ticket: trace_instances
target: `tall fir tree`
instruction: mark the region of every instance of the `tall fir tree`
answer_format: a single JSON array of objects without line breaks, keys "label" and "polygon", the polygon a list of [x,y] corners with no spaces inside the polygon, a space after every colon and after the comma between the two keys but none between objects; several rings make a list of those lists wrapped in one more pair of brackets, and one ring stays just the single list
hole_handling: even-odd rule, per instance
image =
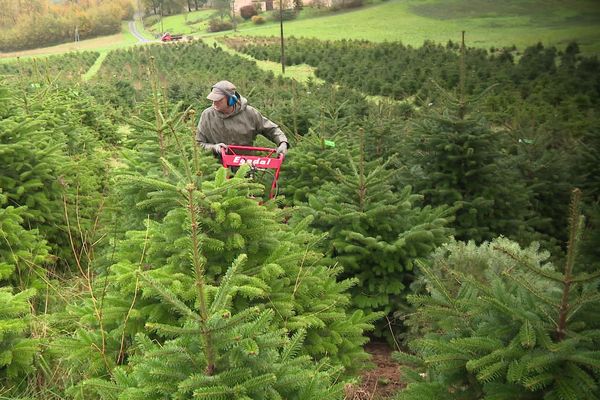
[{"label": "tall fir tree", "polygon": [[[115,276],[123,294],[134,283],[133,297],[126,313],[117,298],[105,297],[105,310],[109,318],[96,320],[100,329],[107,332],[99,335],[104,353],[91,354],[95,359],[103,359],[108,374],[113,378],[110,382],[97,378],[86,379],[69,390],[77,398],[97,397],[130,399],[143,398],[185,398],[191,396],[210,399],[294,399],[341,398],[342,386],[336,382],[341,366],[330,370],[324,360],[316,366],[308,355],[300,355],[306,332],[300,325],[310,326],[313,320],[293,320],[285,327],[275,318],[276,312],[281,318],[286,302],[290,303],[290,297],[306,295],[296,279],[294,294],[289,285],[285,293],[270,292],[266,275],[283,276],[275,258],[263,272],[247,266],[248,256],[240,253],[225,274],[211,266],[209,254],[213,252],[231,252],[244,247],[244,237],[238,234],[233,242],[210,239],[210,223],[230,226],[239,231],[243,230],[245,213],[219,213],[229,208],[218,202],[208,202],[223,193],[229,194],[232,202],[247,208],[254,204],[253,217],[261,209],[254,200],[240,197],[235,188],[250,189],[243,177],[248,167],[241,169],[237,176],[228,180],[224,169],[218,174],[216,183],[209,189],[196,186],[197,175],[178,171],[165,160],[167,169],[182,180],[176,185],[150,178],[136,178],[168,192],[181,203],[169,213],[180,228],[157,233],[161,236],[155,247],[146,239],[140,260],[124,275],[129,263],[123,258]],[[137,333],[134,348],[126,348],[126,327],[131,317],[133,330],[145,316],[147,334]],[[274,308],[261,301],[251,304],[247,301],[267,296]],[[123,322],[123,326],[113,326],[111,321]],[[207,210],[215,210],[217,215],[207,215]],[[111,368],[126,361],[127,366]],[[164,338],[158,344],[154,341],[159,337]],[[166,260],[165,253],[173,253]],[[288,252],[278,254],[290,257]],[[264,226],[266,218],[259,221]],[[158,249],[161,254],[152,255]],[[139,290],[140,300],[136,303]]]},{"label": "tall fir tree", "polygon": [[584,196],[584,206],[585,214],[588,216],[587,227],[583,234],[582,241],[582,256],[586,262],[589,270],[593,272],[595,267],[594,263],[600,258],[600,147],[600,124],[597,124],[586,131],[582,139],[583,144],[577,169],[578,175],[582,181],[581,184]]},{"label": "tall fir tree", "polygon": [[406,181],[414,186],[415,192],[425,194],[425,203],[435,206],[444,205],[459,206],[453,226],[458,239],[480,242],[502,235],[521,241],[530,241],[532,229],[527,223],[533,216],[531,211],[529,189],[521,182],[521,178],[511,159],[507,154],[501,133],[494,130],[475,109],[478,97],[468,98],[465,89],[464,56],[461,60],[461,82],[456,96],[438,86],[438,94],[434,106],[423,111],[410,128],[405,159],[407,167]]},{"label": "tall fir tree", "polygon": [[[123,234],[116,237],[111,246],[98,260],[94,270],[100,272],[87,299],[70,307],[66,318],[78,320],[79,330],[55,343],[55,349],[73,369],[73,382],[84,382],[89,378],[111,375],[118,365],[126,365],[136,351],[134,340],[142,333],[164,345],[166,340],[145,329],[152,324],[183,326],[182,317],[173,311],[172,304],[164,301],[164,292],[193,311],[198,308],[197,277],[190,265],[190,251],[200,247],[203,278],[210,293],[221,285],[228,268],[241,254],[247,255],[247,261],[239,268],[235,284],[231,291],[229,312],[233,315],[245,315],[244,322],[250,323],[247,310],[255,308],[264,313],[266,335],[282,329],[304,338],[301,353],[319,360],[327,358],[332,365],[342,367],[349,373],[358,367],[357,361],[368,358],[362,347],[366,340],[362,333],[372,328],[373,314],[348,310],[350,297],[346,290],[356,282],[351,279],[335,280],[341,269],[330,265],[315,248],[319,238],[305,231],[309,220],[292,228],[282,222],[287,212],[278,210],[274,204],[260,205],[254,197],[263,195],[264,187],[245,178],[246,168],[242,168],[232,177],[226,169],[216,167],[209,157],[198,153],[188,126],[184,119],[187,112],[172,106],[166,115],[162,106],[154,108],[157,116],[155,125],[137,119],[136,124],[152,133],[164,133],[164,137],[153,136],[156,144],[150,153],[138,154],[139,148],[129,149],[115,191],[129,208],[143,207],[145,216],[140,224],[132,219],[123,220]],[[186,196],[189,187],[194,188],[193,214]],[[155,286],[142,284],[140,270]],[[190,347],[192,352],[198,343],[182,338]],[[165,288],[163,294],[157,296],[155,285]],[[147,362],[137,358],[140,364]]]},{"label": "tall fir tree", "polygon": [[[395,171],[386,169],[386,164],[377,160],[369,162],[365,161],[364,131],[360,130],[358,144],[349,147],[346,163],[331,171],[337,182],[326,183],[313,195],[309,196],[308,204],[294,218],[310,214],[314,219],[312,225],[317,231],[326,234],[322,245],[327,255],[340,263],[344,270],[342,277],[358,279],[358,285],[351,289],[353,302],[360,310],[381,312],[383,317],[393,311],[403,302],[407,286],[412,280],[415,261],[428,256],[431,251],[448,239],[450,231],[446,226],[451,217],[451,210],[444,206],[433,208],[429,206],[422,208],[418,207],[422,196],[413,194],[410,187],[406,187],[399,193],[393,192],[391,184]],[[379,335],[389,333],[382,322],[378,331]]]},{"label": "tall fir tree", "polygon": [[527,128],[520,128],[508,133],[512,143],[510,153],[516,167],[520,171],[519,176],[523,183],[530,191],[530,202],[533,213],[532,218],[526,222],[537,232],[536,237],[555,257],[560,257],[564,251],[564,245],[567,240],[567,234],[563,227],[568,223],[563,208],[569,200],[569,193],[577,182],[576,175],[573,166],[576,159],[579,145],[571,138],[566,137],[563,131],[559,130],[553,132],[549,129],[536,133]]}]

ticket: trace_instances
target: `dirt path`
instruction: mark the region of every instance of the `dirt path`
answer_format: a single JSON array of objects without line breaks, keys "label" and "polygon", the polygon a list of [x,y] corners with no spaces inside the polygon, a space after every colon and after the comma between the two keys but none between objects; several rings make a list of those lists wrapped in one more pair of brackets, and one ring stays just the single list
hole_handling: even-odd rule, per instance
[{"label": "dirt path", "polygon": [[393,351],[387,343],[379,342],[371,342],[366,345],[365,349],[372,357],[372,363],[375,364],[374,368],[364,371],[361,375],[361,381],[359,386],[350,386],[346,388],[346,395],[345,400],[381,400],[390,399],[400,390],[406,386],[401,379],[401,372],[398,364],[390,358]]}]

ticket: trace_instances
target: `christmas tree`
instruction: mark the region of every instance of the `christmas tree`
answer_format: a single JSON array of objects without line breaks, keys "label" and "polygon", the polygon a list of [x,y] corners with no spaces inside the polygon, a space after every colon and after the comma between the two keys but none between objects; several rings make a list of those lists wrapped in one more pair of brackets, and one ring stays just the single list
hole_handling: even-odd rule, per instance
[{"label": "christmas tree", "polygon": [[446,207],[419,207],[421,196],[413,194],[410,186],[399,192],[393,192],[391,183],[395,172],[377,160],[369,162],[365,161],[364,132],[359,130],[359,144],[353,147],[349,145],[345,164],[332,171],[337,182],[324,184],[315,195],[309,196],[308,206],[301,208],[301,213],[295,214],[295,218],[307,214],[314,218],[312,225],[316,230],[326,235],[322,245],[326,253],[340,263],[344,270],[342,277],[358,279],[359,284],[351,289],[354,304],[363,310],[381,312],[384,316],[397,308],[403,301],[407,286],[412,281],[414,264],[418,259],[427,257],[431,251],[448,239],[449,231],[446,226],[452,212]]},{"label": "christmas tree", "polygon": [[523,183],[510,158],[506,153],[501,134],[495,131],[475,109],[481,96],[469,98],[465,91],[464,56],[461,62],[461,82],[457,96],[438,87],[438,97],[432,107],[422,112],[411,126],[404,161],[409,168],[405,178],[407,182],[413,185],[416,192],[425,195],[425,204],[459,206],[453,225],[456,238],[462,240],[474,240],[478,243],[501,235],[527,242],[533,230],[527,222],[532,216],[529,192]]},{"label": "christmas tree", "polygon": [[581,192],[575,191],[571,206],[568,251],[562,270],[547,262],[549,254],[540,253],[535,245],[525,249],[503,237],[479,246],[457,242],[437,252],[432,267],[422,265],[428,294],[411,296],[411,301],[419,309],[407,322],[423,337],[412,340],[409,345],[416,355],[398,353],[397,360],[414,367],[406,372],[414,381],[397,398],[402,400],[427,398],[432,399],[593,399],[599,397],[600,357],[598,331],[600,293],[598,289],[600,274],[583,272],[577,262],[577,253],[583,222],[580,212]]},{"label": "christmas tree", "polygon": [[[332,267],[316,248],[319,238],[307,232],[309,219],[292,227],[282,222],[287,212],[277,209],[275,204],[259,204],[255,198],[263,195],[264,187],[246,178],[248,167],[242,167],[234,176],[228,170],[204,161],[210,157],[198,154],[189,138],[189,127],[182,121],[186,111],[175,111],[162,127],[165,158],[160,156],[160,141],[154,152],[141,155],[132,148],[119,175],[117,193],[125,203],[143,207],[146,218],[140,222],[127,220],[110,248],[96,260],[94,283],[86,299],[68,308],[67,319],[80,321],[74,334],[57,341],[55,347],[67,364],[73,368],[73,394],[85,387],[103,385],[94,379],[110,376],[116,379],[121,367],[127,372],[148,367],[157,353],[152,348],[139,352],[137,346],[150,340],[157,343],[156,351],[165,346],[188,346],[186,351],[196,354],[201,347],[208,352],[198,355],[189,375],[203,373],[209,378],[217,370],[227,375],[250,360],[231,359],[220,364],[216,360],[240,356],[241,348],[232,349],[228,341],[237,328],[242,333],[243,344],[260,337],[262,342],[247,348],[249,352],[265,352],[255,372],[240,372],[239,377],[262,379],[253,390],[261,390],[274,383],[272,374],[283,374],[278,368],[314,369],[312,359],[350,372],[360,366],[356,361],[368,358],[362,347],[366,340],[362,333],[372,328],[373,314],[348,310],[350,297],[346,290],[356,282],[351,279],[336,280],[341,268]],[[208,339],[184,334],[189,324],[197,324],[204,332],[214,318],[232,329],[215,330],[213,346],[206,343]],[[290,337],[300,351],[298,361],[282,357]],[[208,312],[216,293],[223,290],[228,301],[217,309]],[[163,384],[162,378],[147,376],[139,381],[143,386]],[[183,334],[175,337],[165,333],[171,329]],[[240,322],[235,327],[222,320],[229,319]],[[219,385],[233,382],[224,378]],[[228,272],[231,265],[236,265],[234,272]],[[295,398],[290,393],[282,398]],[[301,390],[292,385],[289,390]]]},{"label": "christmas tree", "polygon": [[42,287],[44,275],[43,264],[48,261],[48,247],[36,230],[29,230],[25,228],[23,214],[27,213],[25,207],[16,208],[7,205],[7,197],[0,192],[0,383],[7,393],[17,393],[24,385],[23,377],[29,372],[33,370],[33,359],[38,350],[38,341],[29,337],[31,313],[31,302],[36,292],[36,287]]}]

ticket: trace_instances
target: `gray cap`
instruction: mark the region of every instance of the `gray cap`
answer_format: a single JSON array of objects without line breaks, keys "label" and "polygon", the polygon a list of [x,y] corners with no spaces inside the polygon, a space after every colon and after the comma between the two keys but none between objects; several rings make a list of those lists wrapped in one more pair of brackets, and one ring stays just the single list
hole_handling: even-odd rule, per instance
[{"label": "gray cap", "polygon": [[235,96],[236,88],[232,83],[226,80],[223,80],[218,82],[212,86],[212,90],[206,98],[212,101],[217,101],[221,100],[224,96]]}]

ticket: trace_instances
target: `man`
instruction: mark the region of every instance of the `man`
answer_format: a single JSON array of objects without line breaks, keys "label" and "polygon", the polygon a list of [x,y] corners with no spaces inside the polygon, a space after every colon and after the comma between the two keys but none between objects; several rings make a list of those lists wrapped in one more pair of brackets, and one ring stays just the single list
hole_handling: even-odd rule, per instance
[{"label": "man", "polygon": [[277,145],[277,155],[285,155],[289,146],[286,136],[276,124],[262,116],[260,112],[247,103],[247,99],[243,97],[236,91],[236,87],[229,81],[223,80],[215,84],[207,97],[212,102],[212,106],[204,110],[201,115],[196,134],[196,140],[202,148],[212,151],[215,155],[220,156],[222,149],[227,149],[227,145],[235,145],[252,146],[257,135],[261,134]]}]

